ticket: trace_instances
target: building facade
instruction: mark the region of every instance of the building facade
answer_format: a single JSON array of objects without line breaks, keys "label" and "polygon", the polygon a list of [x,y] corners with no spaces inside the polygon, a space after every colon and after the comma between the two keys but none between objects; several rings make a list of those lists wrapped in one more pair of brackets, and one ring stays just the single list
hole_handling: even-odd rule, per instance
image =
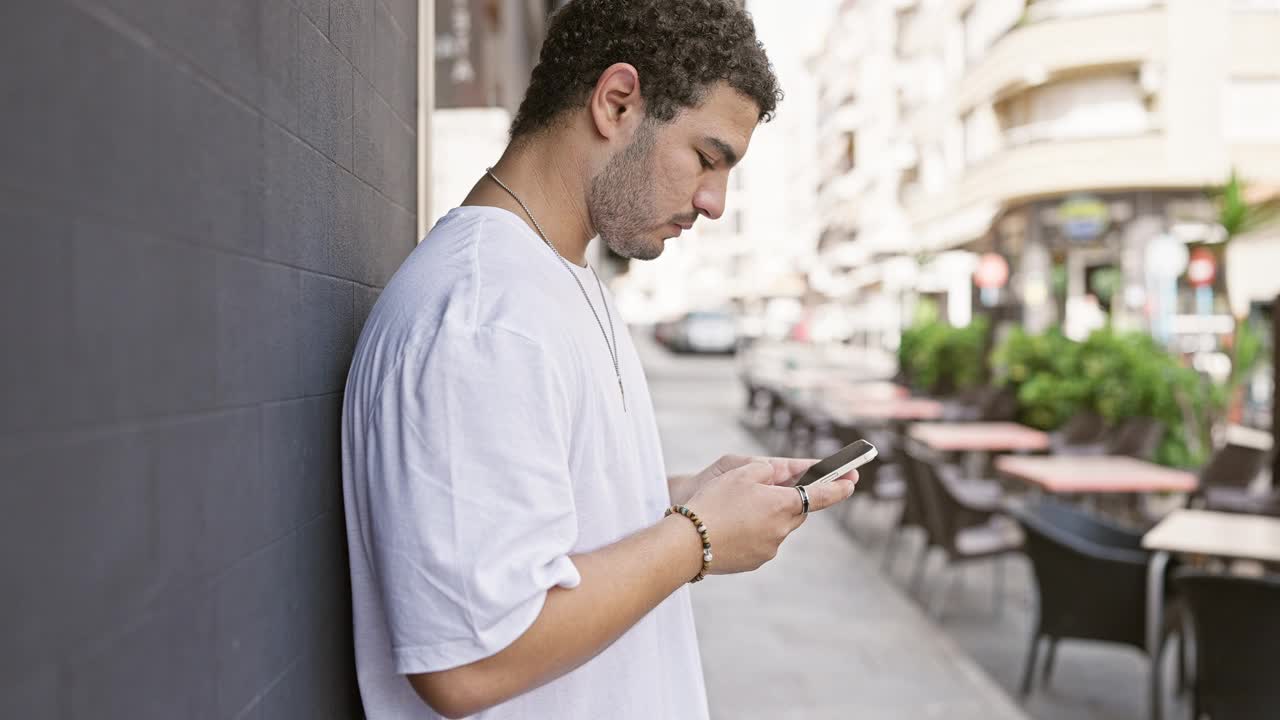
[{"label": "building facade", "polygon": [[[855,87],[829,89],[835,126],[825,137],[828,155],[844,162],[857,146],[854,168],[831,167],[827,225],[838,235],[850,224],[857,255],[905,254],[934,260],[951,254],[955,276],[973,267],[947,251],[1001,254],[1014,265],[1010,288],[1032,328],[1059,322],[1074,326],[1074,301],[1092,296],[1102,302],[1121,326],[1150,327],[1154,316],[1187,312],[1185,297],[1172,309],[1148,258],[1156,241],[1213,242],[1216,234],[1214,209],[1204,190],[1223,184],[1233,169],[1252,182],[1280,186],[1280,26],[1280,3],[1269,0],[888,0],[844,3],[822,61],[860,79]],[[928,278],[934,285],[949,288],[947,299],[963,305],[969,293],[958,278]],[[1213,309],[1224,311],[1225,297]]]}]

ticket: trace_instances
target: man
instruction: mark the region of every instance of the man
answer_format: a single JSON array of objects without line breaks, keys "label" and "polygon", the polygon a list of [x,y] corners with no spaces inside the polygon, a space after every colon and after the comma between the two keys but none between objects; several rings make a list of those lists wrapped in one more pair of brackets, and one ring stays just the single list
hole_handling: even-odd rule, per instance
[{"label": "man", "polygon": [[785,485],[813,461],[725,457],[697,475],[666,478],[649,394],[636,352],[609,296],[585,261],[586,247],[595,234],[622,256],[649,260],[698,218],[722,215],[729,170],[746,152],[754,127],[773,113],[780,92],[749,17],[729,0],[575,0],[555,15],[505,154],[462,203],[439,222],[391,280],[367,321],[348,377],[343,416],[344,481],[359,681],[366,712],[372,720],[414,718],[701,720],[708,714],[686,582],[705,574],[749,571],[768,561],[810,510],[826,508],[852,494],[855,476],[803,492]]}]

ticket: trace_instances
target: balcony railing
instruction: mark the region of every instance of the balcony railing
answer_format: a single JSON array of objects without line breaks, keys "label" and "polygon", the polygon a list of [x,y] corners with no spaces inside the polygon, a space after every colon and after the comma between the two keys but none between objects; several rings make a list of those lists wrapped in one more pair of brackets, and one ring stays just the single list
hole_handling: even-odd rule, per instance
[{"label": "balcony railing", "polygon": [[1139,11],[1164,5],[1164,0],[1035,0],[1028,4],[1024,17],[1023,24],[1096,15]]},{"label": "balcony railing", "polygon": [[1276,12],[1280,12],[1280,0],[1233,0],[1233,9],[1239,11]]},{"label": "balcony railing", "polygon": [[1125,122],[1111,123],[1106,125],[1092,124],[1085,126],[1059,121],[1031,123],[1007,129],[1002,133],[1003,147],[1012,148],[1044,142],[1118,138],[1142,135],[1158,129],[1158,123],[1150,113],[1136,118],[1128,118]]}]

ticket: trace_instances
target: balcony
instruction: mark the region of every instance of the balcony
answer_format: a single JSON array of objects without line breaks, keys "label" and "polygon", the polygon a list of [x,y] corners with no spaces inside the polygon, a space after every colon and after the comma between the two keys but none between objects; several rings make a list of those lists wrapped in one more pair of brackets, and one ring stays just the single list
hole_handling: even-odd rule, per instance
[{"label": "balcony", "polygon": [[1113,137],[1052,138],[1052,142],[1036,142],[1033,134],[1044,129],[1027,127],[1025,133],[1034,137],[1006,137],[1006,147],[968,170],[959,183],[940,193],[914,197],[907,210],[918,236],[928,238],[940,237],[929,244],[942,247],[970,240],[958,229],[954,233],[937,229],[959,227],[969,232],[971,223],[957,223],[955,219],[969,216],[974,208],[1007,207],[1027,200],[1082,191],[1102,192],[1155,187],[1199,186],[1205,180],[1200,177],[1181,177],[1170,165],[1165,137],[1154,128],[1142,134]]},{"label": "balcony", "polygon": [[1023,23],[1028,24],[1048,21],[1145,10],[1164,4],[1162,0],[1033,0],[1028,3]]},{"label": "balcony", "polygon": [[850,172],[833,178],[827,182],[819,193],[818,205],[820,214],[827,226],[842,231],[852,231],[858,227],[861,209],[861,199],[867,185],[867,176],[863,173]]},{"label": "balcony", "polygon": [[[1166,56],[1168,40],[1168,14],[1162,4],[1126,1],[1120,7],[1132,9],[1096,14],[1049,13],[1046,9],[1038,21],[1025,21],[1000,38],[962,80],[957,99],[959,108],[967,109],[994,98],[999,98],[1052,77],[1087,68],[1116,67],[1138,67]],[[1097,3],[1086,2],[1069,4],[1078,7],[1091,6]],[[1068,3],[1043,3],[1047,6],[1066,7]]]}]

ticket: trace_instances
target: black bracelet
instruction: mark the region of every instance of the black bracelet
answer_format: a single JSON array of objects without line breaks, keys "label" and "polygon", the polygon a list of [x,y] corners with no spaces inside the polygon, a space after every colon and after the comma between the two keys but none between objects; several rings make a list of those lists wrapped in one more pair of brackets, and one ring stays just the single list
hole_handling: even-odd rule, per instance
[{"label": "black bracelet", "polygon": [[702,566],[700,572],[688,582],[693,583],[701,581],[709,572],[713,558],[709,536],[706,526],[693,512],[683,505],[675,505],[665,511],[664,517],[674,514],[681,514],[693,522],[702,540],[703,551],[702,558]]}]

